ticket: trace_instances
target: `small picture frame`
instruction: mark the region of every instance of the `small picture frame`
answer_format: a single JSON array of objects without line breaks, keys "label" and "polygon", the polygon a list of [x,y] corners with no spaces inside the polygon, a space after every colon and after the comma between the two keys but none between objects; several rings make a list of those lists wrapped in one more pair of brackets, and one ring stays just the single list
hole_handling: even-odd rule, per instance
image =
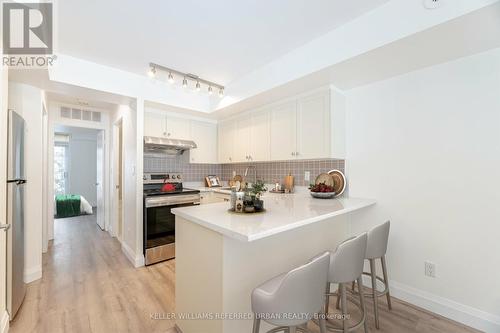
[{"label": "small picture frame", "polygon": [[222,186],[220,181],[219,177],[218,177],[214,175],[210,175],[205,178],[207,187],[220,187]]}]

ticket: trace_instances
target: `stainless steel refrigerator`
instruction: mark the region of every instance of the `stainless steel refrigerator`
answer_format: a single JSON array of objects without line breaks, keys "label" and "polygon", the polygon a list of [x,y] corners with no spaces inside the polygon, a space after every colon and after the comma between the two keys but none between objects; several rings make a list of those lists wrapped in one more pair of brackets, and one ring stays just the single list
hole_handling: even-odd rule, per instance
[{"label": "stainless steel refrigerator", "polygon": [[7,222],[10,227],[7,231],[7,309],[11,320],[14,318],[22,303],[26,292],[26,286],[24,282],[24,235],[25,231],[24,222],[24,185],[26,182],[24,166],[24,149],[25,121],[21,116],[12,110],[9,110],[8,117],[8,145],[7,168]]}]

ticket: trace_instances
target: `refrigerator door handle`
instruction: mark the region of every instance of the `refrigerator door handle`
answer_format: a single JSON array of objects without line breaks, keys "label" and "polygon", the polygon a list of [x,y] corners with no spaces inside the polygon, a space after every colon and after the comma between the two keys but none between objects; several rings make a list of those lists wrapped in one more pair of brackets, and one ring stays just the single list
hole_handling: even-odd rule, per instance
[{"label": "refrigerator door handle", "polygon": [[8,180],[7,183],[15,183],[16,185],[20,185],[28,183],[27,182],[27,180],[23,179],[15,179],[11,180]]},{"label": "refrigerator door handle", "polygon": [[0,230],[2,230],[7,231],[10,227],[12,225],[8,224],[0,224]]}]

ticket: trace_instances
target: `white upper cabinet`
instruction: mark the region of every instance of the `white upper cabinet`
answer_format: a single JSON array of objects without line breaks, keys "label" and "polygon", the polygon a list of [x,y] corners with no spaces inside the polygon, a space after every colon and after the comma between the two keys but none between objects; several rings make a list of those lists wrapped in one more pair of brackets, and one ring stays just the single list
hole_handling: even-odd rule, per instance
[{"label": "white upper cabinet", "polygon": [[190,123],[191,140],[195,142],[198,147],[189,151],[191,163],[217,163],[217,126],[216,124],[192,120]]},{"label": "white upper cabinet", "polygon": [[166,128],[166,119],[165,115],[163,115],[156,113],[149,112],[145,112],[144,117],[144,136],[161,137],[165,137],[167,129]]},{"label": "white upper cabinet", "polygon": [[330,96],[329,91],[323,92],[324,91],[297,99],[297,149],[295,158],[302,159],[328,158],[330,154]]},{"label": "white upper cabinet", "polygon": [[345,158],[345,98],[342,93],[332,88],[324,88],[266,106],[258,110],[254,110],[220,123],[219,128],[219,162],[226,163],[306,159]]},{"label": "white upper cabinet", "polygon": [[235,144],[236,134],[236,120],[230,119],[219,123],[218,130],[218,157],[219,163],[232,163],[234,159]]},{"label": "white upper cabinet", "polygon": [[297,111],[296,113],[297,104],[295,100],[276,105],[271,107],[270,116],[270,156],[271,160],[286,160],[295,159],[297,148],[296,142],[297,140]]},{"label": "white upper cabinet", "polygon": [[190,121],[187,119],[179,118],[175,117],[167,116],[166,123],[166,130],[167,134],[166,135],[168,138],[177,139],[189,140],[191,135],[190,128]]},{"label": "white upper cabinet", "polygon": [[234,149],[233,158],[232,162],[248,162],[250,159],[251,151],[250,153],[251,139],[251,119],[250,115],[246,114],[235,119],[236,125],[236,132]]},{"label": "white upper cabinet", "polygon": [[193,120],[159,113],[161,112],[144,112],[144,136],[149,136],[169,138],[173,139],[192,140],[197,144],[197,148],[193,149],[189,151],[189,159],[191,163],[217,163],[217,126],[214,122]]},{"label": "white upper cabinet", "polygon": [[255,112],[251,114],[250,139],[251,137],[250,146],[249,161],[269,161],[271,158],[270,150],[271,152],[271,137],[270,114],[269,109],[263,109]]}]

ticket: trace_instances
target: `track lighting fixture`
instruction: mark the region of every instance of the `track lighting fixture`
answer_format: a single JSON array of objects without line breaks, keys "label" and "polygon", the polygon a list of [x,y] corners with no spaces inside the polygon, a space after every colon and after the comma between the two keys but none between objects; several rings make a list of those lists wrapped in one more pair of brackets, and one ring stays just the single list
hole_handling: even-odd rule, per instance
[{"label": "track lighting fixture", "polygon": [[148,76],[152,78],[156,76],[156,68],[155,66],[151,66],[149,72],[148,71]]},{"label": "track lighting fixture", "polygon": [[195,90],[199,92],[201,91],[202,85],[208,86],[208,95],[212,95],[215,89],[219,89],[219,95],[221,98],[224,94],[224,86],[201,78],[195,74],[181,72],[174,69],[159,65],[154,63],[149,63],[150,69],[148,72],[148,76],[152,77],[161,78],[161,75],[157,75],[157,71],[168,73],[166,77],[168,82],[172,84],[176,81],[176,77],[180,80],[181,76],[182,78],[181,84],[183,88],[187,88],[190,81],[195,83]]}]

